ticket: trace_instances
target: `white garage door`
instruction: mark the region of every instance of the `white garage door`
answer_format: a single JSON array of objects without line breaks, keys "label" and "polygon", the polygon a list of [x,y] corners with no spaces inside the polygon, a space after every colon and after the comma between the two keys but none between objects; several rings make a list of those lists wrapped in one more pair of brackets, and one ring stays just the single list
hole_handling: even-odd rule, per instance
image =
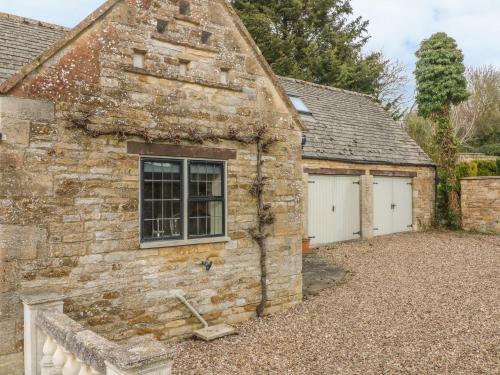
[{"label": "white garage door", "polygon": [[309,175],[308,204],[308,229],[311,240],[311,244],[316,245],[348,240],[359,238],[360,230],[360,218],[359,177],[343,176]]},{"label": "white garage door", "polygon": [[412,229],[412,182],[411,178],[395,177],[374,177],[374,195],[373,199],[374,213],[374,235],[380,235],[411,231]]}]

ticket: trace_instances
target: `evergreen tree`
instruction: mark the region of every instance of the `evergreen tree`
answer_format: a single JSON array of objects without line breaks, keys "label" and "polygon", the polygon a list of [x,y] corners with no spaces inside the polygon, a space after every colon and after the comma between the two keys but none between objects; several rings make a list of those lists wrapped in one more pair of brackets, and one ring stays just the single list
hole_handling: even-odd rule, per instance
[{"label": "evergreen tree", "polygon": [[381,79],[387,62],[380,53],[373,53],[367,56],[362,55],[361,50],[368,40],[367,29],[368,22],[359,17],[351,20],[353,11],[349,0],[232,0],[233,5],[267,60],[277,74],[285,76],[370,94],[377,96],[381,91]]},{"label": "evergreen tree", "polygon": [[443,196],[443,207],[448,215],[448,224],[456,224],[459,217],[458,183],[456,175],[457,155],[457,142],[455,136],[455,132],[450,120],[450,113],[452,105],[456,105],[468,98],[467,85],[464,73],[463,55],[453,38],[444,33],[436,33],[421,43],[420,48],[416,53],[418,59],[415,72],[417,87],[417,94],[416,99],[418,106],[418,114],[435,122],[435,129],[438,158],[438,163],[440,167],[441,189]]}]

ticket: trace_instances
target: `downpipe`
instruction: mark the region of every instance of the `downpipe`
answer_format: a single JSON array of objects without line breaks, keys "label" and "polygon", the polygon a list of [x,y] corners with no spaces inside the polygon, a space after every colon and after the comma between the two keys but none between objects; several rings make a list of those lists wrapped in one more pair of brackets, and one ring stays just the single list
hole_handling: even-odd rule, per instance
[{"label": "downpipe", "polygon": [[190,303],[186,300],[184,296],[177,292],[173,292],[172,295],[175,297],[185,305],[199,321],[203,324],[204,328],[208,328],[209,326],[208,324],[203,318]]}]

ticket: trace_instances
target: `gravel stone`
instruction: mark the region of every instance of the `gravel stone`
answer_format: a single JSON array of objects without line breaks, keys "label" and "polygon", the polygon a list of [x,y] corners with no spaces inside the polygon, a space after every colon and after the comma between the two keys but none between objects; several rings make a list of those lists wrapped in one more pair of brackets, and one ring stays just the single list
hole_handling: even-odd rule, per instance
[{"label": "gravel stone", "polygon": [[436,374],[499,374],[500,352],[500,236],[492,236],[447,232],[426,232],[381,237],[372,240],[344,243],[317,250],[317,255],[348,271],[346,278],[334,287],[323,291],[287,312],[243,323],[237,327],[240,334],[209,343],[191,340],[177,345],[177,357],[174,364],[173,374]]}]

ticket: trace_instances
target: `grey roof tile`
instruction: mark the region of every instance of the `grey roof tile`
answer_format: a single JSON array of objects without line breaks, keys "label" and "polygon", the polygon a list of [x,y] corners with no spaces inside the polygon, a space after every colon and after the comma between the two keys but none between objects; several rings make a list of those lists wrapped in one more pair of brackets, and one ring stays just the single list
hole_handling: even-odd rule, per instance
[{"label": "grey roof tile", "polygon": [[63,27],[0,12],[0,84],[32,61],[46,49],[64,35],[69,30]]},{"label": "grey roof tile", "polygon": [[289,95],[295,95],[301,98],[311,112],[313,117],[302,115],[301,117],[306,127],[306,143],[304,147],[303,156],[309,158],[340,160],[355,162],[425,165],[434,165],[433,162],[397,122],[393,120],[390,116],[375,99],[367,95],[283,77],[279,77],[281,84]]}]

